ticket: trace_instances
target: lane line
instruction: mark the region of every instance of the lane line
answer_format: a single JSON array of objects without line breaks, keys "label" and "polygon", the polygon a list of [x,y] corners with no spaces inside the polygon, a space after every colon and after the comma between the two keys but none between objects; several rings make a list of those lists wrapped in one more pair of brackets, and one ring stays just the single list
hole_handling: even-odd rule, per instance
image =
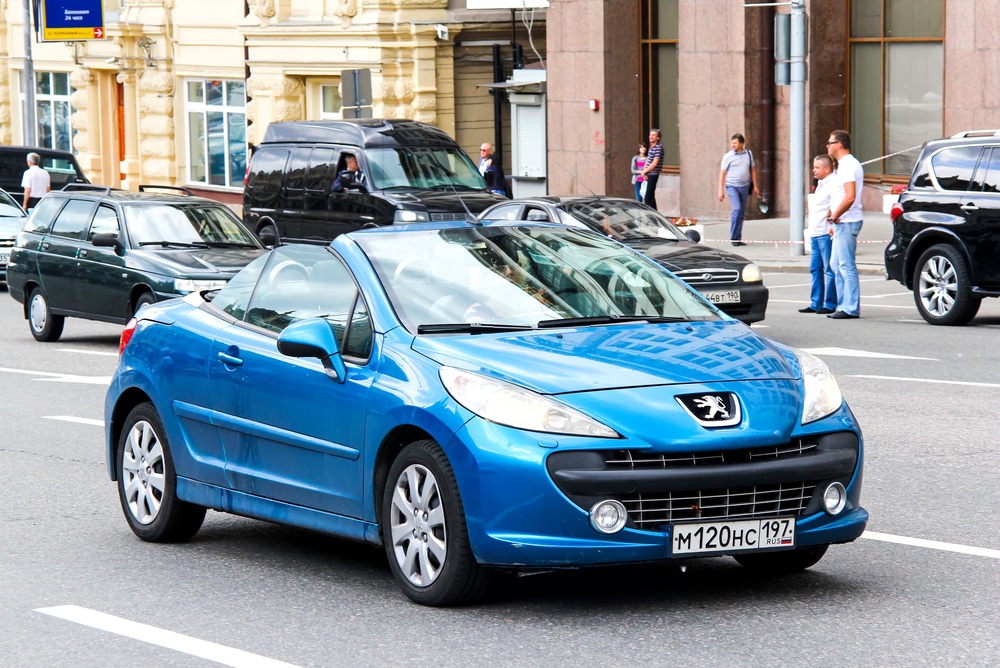
[{"label": "lane line", "polygon": [[46,382],[63,382],[104,385],[109,385],[111,380],[111,376],[82,376],[70,374],[59,373],[0,367],[0,372],[15,373],[36,376],[35,380]]},{"label": "lane line", "polygon": [[958,553],[989,558],[1000,559],[1000,550],[997,550],[930,540],[913,538],[869,531],[865,531],[861,537],[877,541],[892,543]]},{"label": "lane line", "polygon": [[66,605],[38,609],[34,611],[93,628],[201,658],[228,666],[239,668],[298,668],[291,664],[151,626],[74,605]]},{"label": "lane line", "polygon": [[82,349],[62,348],[57,351],[78,354],[84,354],[104,356],[117,357],[120,355],[116,352],[97,351]]},{"label": "lane line", "polygon": [[46,419],[76,423],[103,427],[105,423],[103,420],[99,420],[87,418],[71,416],[42,416]]},{"label": "lane line", "polygon": [[931,384],[937,384],[954,385],[975,387],[1000,388],[1000,384],[965,381],[958,381],[935,379],[883,376],[877,375],[855,374],[845,374],[849,377],[907,382],[917,382]]},{"label": "lane line", "polygon": [[804,348],[805,352],[820,356],[831,356],[854,357],[881,359],[899,359],[925,361],[941,361],[933,358],[916,357],[849,349],[836,347],[827,347],[825,348]]}]

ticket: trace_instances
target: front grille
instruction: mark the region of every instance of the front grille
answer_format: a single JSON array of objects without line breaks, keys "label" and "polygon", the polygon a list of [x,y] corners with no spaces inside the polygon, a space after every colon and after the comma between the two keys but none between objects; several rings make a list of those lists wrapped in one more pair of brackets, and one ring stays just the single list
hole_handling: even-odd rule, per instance
[{"label": "front grille", "polygon": [[695,269],[678,271],[674,272],[679,278],[690,285],[697,287],[709,285],[713,285],[735,283],[739,281],[740,271],[733,269]]},{"label": "front grille", "polygon": [[609,470],[642,470],[725,464],[733,464],[793,458],[800,456],[818,447],[818,443],[797,439],[790,442],[778,445],[746,449],[681,453],[658,453],[645,450],[625,450],[609,451],[604,459]]},{"label": "front grille", "polygon": [[449,221],[464,220],[467,214],[463,213],[432,212],[430,215],[430,221]]},{"label": "front grille", "polygon": [[803,483],[718,490],[704,490],[657,494],[642,494],[620,498],[638,529],[652,530],[675,521],[694,520],[733,520],[782,516],[799,516],[808,505],[816,486],[812,484]]}]

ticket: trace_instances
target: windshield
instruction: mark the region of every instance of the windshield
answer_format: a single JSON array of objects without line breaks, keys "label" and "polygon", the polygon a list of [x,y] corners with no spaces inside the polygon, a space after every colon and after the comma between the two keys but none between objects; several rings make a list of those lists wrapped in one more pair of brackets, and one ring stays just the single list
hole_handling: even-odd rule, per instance
[{"label": "windshield", "polygon": [[563,206],[563,210],[575,219],[585,224],[589,228],[618,240],[628,240],[656,238],[672,241],[691,241],[661,214],[647,207],[624,200],[596,200],[570,202]]},{"label": "windshield", "polygon": [[259,242],[243,227],[238,218],[225,207],[194,204],[173,203],[169,204],[132,204],[124,207],[129,238],[133,246],[160,245],[231,247],[246,247],[261,248]]},{"label": "windshield", "polygon": [[535,327],[541,322],[582,318],[618,319],[636,317],[693,320],[718,319],[717,313],[692,290],[655,263],[621,245],[586,231],[556,226],[489,226],[388,234],[358,235],[354,237],[369,257],[399,317],[411,332],[429,324],[464,323]]},{"label": "windshield", "polygon": [[425,148],[399,147],[366,150],[369,177],[373,188],[383,190],[392,189],[453,190],[465,191],[476,190],[481,191],[486,189],[485,181],[467,155],[460,148]]}]

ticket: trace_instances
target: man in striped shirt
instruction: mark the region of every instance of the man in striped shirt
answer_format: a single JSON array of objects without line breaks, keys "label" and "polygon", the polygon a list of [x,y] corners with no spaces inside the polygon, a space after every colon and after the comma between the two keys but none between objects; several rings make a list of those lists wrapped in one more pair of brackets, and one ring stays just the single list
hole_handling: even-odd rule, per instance
[{"label": "man in striped shirt", "polygon": [[657,208],[655,193],[660,172],[663,164],[664,154],[663,148],[661,142],[661,131],[655,128],[650,130],[649,137],[650,147],[647,154],[646,163],[641,173],[646,183],[646,190],[644,202],[655,210]]}]

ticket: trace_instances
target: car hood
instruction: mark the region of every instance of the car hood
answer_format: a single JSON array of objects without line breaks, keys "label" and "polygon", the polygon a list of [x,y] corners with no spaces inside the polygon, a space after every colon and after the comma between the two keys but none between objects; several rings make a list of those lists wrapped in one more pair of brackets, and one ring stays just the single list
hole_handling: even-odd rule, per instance
[{"label": "car hood", "polygon": [[481,372],[545,394],[556,394],[619,388],[732,381],[795,379],[798,372],[770,341],[739,322],[721,321],[661,324],[629,324],[521,332],[508,334],[417,336],[412,343],[413,349],[441,364]]},{"label": "car hood", "polygon": [[651,237],[650,239],[627,239],[622,242],[656,261],[671,271],[680,271],[692,269],[726,267],[740,269],[750,261],[734,253],[690,242],[665,242]]},{"label": "car hood", "polygon": [[263,249],[252,248],[184,249],[161,248],[153,249],[148,247],[129,250],[126,259],[126,267],[145,270],[171,276],[206,278],[230,278],[252,260],[267,251]]},{"label": "car hood", "polygon": [[404,192],[387,192],[382,195],[398,204],[405,203],[423,204],[429,212],[458,213],[466,213],[466,208],[473,214],[481,213],[485,209],[502,201],[507,201],[505,197],[480,191],[465,191],[417,190],[409,190]]}]

